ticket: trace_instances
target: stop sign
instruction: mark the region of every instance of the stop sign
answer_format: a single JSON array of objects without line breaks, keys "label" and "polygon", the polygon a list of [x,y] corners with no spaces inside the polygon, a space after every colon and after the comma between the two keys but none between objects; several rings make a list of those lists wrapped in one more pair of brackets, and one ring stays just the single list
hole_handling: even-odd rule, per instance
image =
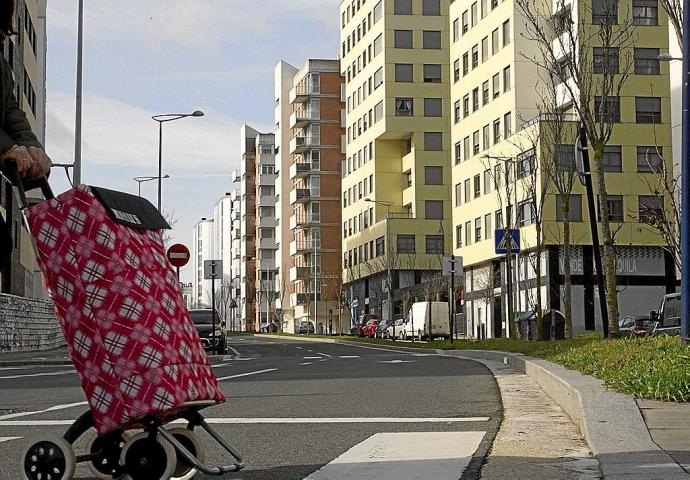
[{"label": "stop sign", "polygon": [[167,251],[167,257],[171,265],[178,268],[185,266],[189,261],[190,257],[191,257],[189,249],[185,246],[181,244],[173,244]]}]

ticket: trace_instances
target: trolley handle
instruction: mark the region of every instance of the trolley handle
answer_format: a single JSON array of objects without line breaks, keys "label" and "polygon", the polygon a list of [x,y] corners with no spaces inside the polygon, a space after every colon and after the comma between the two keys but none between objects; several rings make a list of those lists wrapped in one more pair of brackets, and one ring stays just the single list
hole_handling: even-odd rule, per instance
[{"label": "trolley handle", "polygon": [[25,210],[29,205],[26,193],[26,189],[40,188],[46,200],[50,200],[55,198],[55,197],[49,184],[47,176],[42,177],[38,179],[28,181],[22,180],[15,162],[9,159],[5,161],[3,172],[7,177],[14,187],[16,187],[19,194],[20,206],[19,204],[20,209]]}]

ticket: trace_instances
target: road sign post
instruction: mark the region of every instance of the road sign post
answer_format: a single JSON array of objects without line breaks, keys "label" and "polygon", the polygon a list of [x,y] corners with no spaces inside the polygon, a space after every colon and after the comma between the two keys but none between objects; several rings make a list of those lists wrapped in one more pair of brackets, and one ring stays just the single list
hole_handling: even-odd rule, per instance
[{"label": "road sign post", "polygon": [[218,353],[217,347],[215,347],[216,341],[216,325],[215,321],[216,317],[215,296],[215,281],[219,274],[222,275],[222,260],[208,260],[204,262],[204,278],[212,280],[212,290],[211,294],[212,302],[212,344],[216,349],[216,353]]},{"label": "road sign post", "polygon": [[510,328],[515,316],[514,312],[512,274],[512,262],[511,258],[512,254],[520,254],[520,231],[517,229],[497,229],[495,232],[495,240],[496,244],[495,251],[497,255],[506,255],[506,286],[508,313],[506,325],[506,331],[510,336]]},{"label": "road sign post", "polygon": [[180,268],[184,266],[189,262],[191,255],[189,249],[185,245],[179,244],[174,244],[167,250],[166,255],[170,264],[176,268],[177,276],[179,281],[180,275]]},{"label": "road sign post", "polygon": [[449,297],[449,318],[450,340],[451,345],[453,345],[456,330],[455,327],[455,275],[463,275],[464,266],[463,265],[463,258],[452,255],[443,258],[443,275],[446,276],[450,275],[451,279],[451,291]]}]

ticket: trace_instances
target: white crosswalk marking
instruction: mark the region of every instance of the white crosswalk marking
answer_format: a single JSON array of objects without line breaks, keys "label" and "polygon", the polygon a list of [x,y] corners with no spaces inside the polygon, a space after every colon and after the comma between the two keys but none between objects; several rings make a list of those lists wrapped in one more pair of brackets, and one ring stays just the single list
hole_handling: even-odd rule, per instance
[{"label": "white crosswalk marking", "polygon": [[405,432],[401,433],[382,433],[376,434],[352,448],[316,472],[309,476],[304,480],[414,480],[418,479],[457,480],[467,467],[486,432]]},{"label": "white crosswalk marking", "polygon": [[0,437],[0,443],[6,442],[19,439],[23,437]]}]

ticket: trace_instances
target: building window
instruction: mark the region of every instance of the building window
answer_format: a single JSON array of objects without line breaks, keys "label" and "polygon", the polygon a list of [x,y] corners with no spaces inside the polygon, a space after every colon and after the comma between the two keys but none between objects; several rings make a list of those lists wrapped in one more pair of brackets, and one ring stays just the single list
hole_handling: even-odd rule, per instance
[{"label": "building window", "polygon": [[413,82],[413,64],[395,64],[395,82]]},{"label": "building window", "polygon": [[635,97],[636,111],[636,123],[662,123],[661,112],[661,99],[657,97]]},{"label": "building window", "polygon": [[481,176],[479,175],[475,175],[473,179],[474,193],[474,198],[479,198],[481,195]]},{"label": "building window", "polygon": [[462,239],[462,225],[456,225],[455,238],[456,236],[456,248],[461,248],[463,244]]},{"label": "building window", "polygon": [[466,54],[463,54],[463,76],[467,76],[469,72],[469,57],[468,53],[464,53]]},{"label": "building window", "polygon": [[658,173],[662,172],[664,168],[663,161],[663,147],[647,146],[637,146],[637,171],[642,173],[649,172],[654,172]]},{"label": "building window", "polygon": [[483,140],[482,146],[483,150],[487,150],[490,146],[491,145],[490,138],[490,127],[489,125],[485,125],[482,130],[482,142]]},{"label": "building window", "polygon": [[596,121],[602,121],[609,123],[620,123],[621,119],[620,112],[620,101],[619,97],[610,96],[603,99],[603,101],[601,96],[595,96],[595,117]]},{"label": "building window", "polygon": [[663,196],[645,195],[640,195],[638,198],[638,207],[639,221],[642,223],[649,223],[654,224],[663,221],[665,215],[664,206],[664,200]]},{"label": "building window", "polygon": [[609,145],[605,145],[603,152],[603,156],[601,164],[602,171],[609,173],[618,173],[622,172],[622,150],[621,146]]},{"label": "building window", "polygon": [[413,116],[413,103],[414,103],[412,98],[396,98],[395,102],[396,108],[396,116]]},{"label": "building window", "polygon": [[493,55],[497,54],[500,48],[499,41],[499,31],[500,30],[496,29],[492,31],[492,55]]},{"label": "building window", "polygon": [[561,172],[575,172],[576,170],[574,145],[570,144],[561,144],[556,146],[556,171]]},{"label": "building window", "polygon": [[536,154],[534,149],[531,149],[518,155],[517,160],[517,178],[521,179],[529,176],[535,171],[536,163]]},{"label": "building window", "polygon": [[633,0],[632,4],[633,6],[633,23],[636,25],[658,25],[658,0]]},{"label": "building window", "polygon": [[490,98],[489,85],[489,81],[485,81],[482,85],[482,104],[483,106],[489,103]]},{"label": "building window", "polygon": [[477,68],[479,64],[479,54],[478,45],[474,45],[472,48],[471,52],[472,68],[473,69]]},{"label": "building window", "polygon": [[385,238],[383,237],[378,237],[376,240],[375,247],[376,257],[384,256],[385,254]]},{"label": "building window", "polygon": [[428,31],[424,30],[423,33],[423,49],[441,49],[441,31]]},{"label": "building window", "polygon": [[452,26],[453,42],[457,42],[459,38],[460,34],[459,23],[459,19],[455,19],[452,24]]},{"label": "building window", "polygon": [[443,185],[443,166],[425,166],[425,184],[430,185]]},{"label": "building window", "polygon": [[461,197],[462,191],[462,185],[461,183],[457,183],[454,190],[455,196],[455,206],[457,207],[461,205],[462,203],[462,195]]},{"label": "building window", "polygon": [[500,142],[501,137],[500,124],[500,119],[496,119],[493,123],[493,141],[494,145]]},{"label": "building window", "polygon": [[409,49],[413,48],[413,34],[412,30],[395,30],[394,35],[394,44],[395,48],[405,49]]},{"label": "building window", "polygon": [[382,1],[379,1],[376,5],[373,10],[374,18],[374,23],[376,23],[382,18],[383,8]]},{"label": "building window", "polygon": [[504,127],[504,138],[509,138],[512,134],[512,121],[511,112],[509,112],[504,115],[504,121],[503,119]]},{"label": "building window", "polygon": [[444,237],[441,235],[426,235],[426,254],[444,254]]},{"label": "building window", "polygon": [[482,241],[482,219],[480,218],[476,218],[474,222],[474,228],[475,226],[474,234],[475,232],[474,238],[474,242],[478,242]]},{"label": "building window", "polygon": [[460,62],[459,60],[455,60],[453,65],[454,83],[458,82],[460,78]]},{"label": "building window", "polygon": [[473,142],[473,155],[478,155],[480,152],[480,135],[479,131],[475,131],[472,138]]},{"label": "building window", "polygon": [[[582,195],[570,193],[569,197],[569,202],[568,221],[573,222],[582,222]],[[561,195],[556,195],[556,219],[559,223],[565,221],[563,213],[563,200]]]},{"label": "building window", "polygon": [[506,20],[503,24],[502,27],[503,41],[503,45],[504,47],[511,43],[511,39],[510,24],[510,20]]},{"label": "building window", "polygon": [[397,253],[402,254],[415,254],[415,236],[407,234],[397,234]]},{"label": "building window", "polygon": [[466,119],[470,114],[469,101],[469,95],[465,95],[463,98],[463,114]]},{"label": "building window", "polygon": [[383,102],[381,101],[375,106],[374,111],[374,121],[377,122],[383,119],[383,115],[384,111],[383,106]]},{"label": "building window", "polygon": [[470,12],[471,22],[471,26],[473,27],[477,25],[478,19],[477,2],[474,2],[471,6]]},{"label": "building window", "polygon": [[424,132],[424,143],[425,151],[443,151],[442,132]]},{"label": "building window", "polygon": [[484,37],[482,40],[481,45],[481,57],[482,63],[486,62],[488,60],[489,52],[488,54],[489,42],[488,37]]},{"label": "building window", "polygon": [[424,98],[424,116],[429,117],[442,117],[442,98]]},{"label": "building window", "polygon": [[511,88],[511,70],[510,66],[508,66],[504,68],[503,73],[503,78],[504,92],[508,92]]},{"label": "building window", "polygon": [[443,219],[443,200],[425,200],[425,219]]},{"label": "building window", "polygon": [[492,172],[488,169],[484,171],[483,180],[484,186],[483,186],[485,194],[487,194],[491,192],[492,188],[491,183],[492,185],[491,173]]},{"label": "building window", "polygon": [[472,90],[472,100],[473,110],[471,111],[476,112],[479,108],[479,89],[478,87]]},{"label": "building window", "polygon": [[635,74],[650,75],[656,75],[660,74],[660,63],[657,58],[660,52],[659,48],[634,48],[634,56]]},{"label": "building window", "polygon": [[471,200],[471,190],[470,181],[471,180],[467,179],[464,182],[464,202],[468,204]]},{"label": "building window", "polygon": [[533,200],[527,200],[519,204],[519,223],[521,227],[532,225],[535,221],[533,207]]},{"label": "building window", "polygon": [[471,222],[466,222],[464,227],[465,231],[465,245],[467,246],[471,245],[472,241],[472,237]]},{"label": "building window", "polygon": [[492,88],[493,98],[495,99],[499,97],[500,93],[500,78],[499,74],[495,74],[492,78]]},{"label": "building window", "polygon": [[461,162],[462,158],[462,146],[461,142],[457,142],[455,145],[455,163],[457,164]]},{"label": "building window", "polygon": [[[607,195],[607,205],[609,213],[609,222],[622,223],[624,220],[624,210],[623,195]],[[599,218],[601,215],[600,210],[599,212]]]},{"label": "building window", "polygon": [[502,210],[497,210],[495,213],[495,228],[497,229],[501,229],[505,228],[504,226],[503,217],[504,219]]},{"label": "building window", "polygon": [[441,64],[425,64],[423,67],[424,83],[441,83]]},{"label": "building window", "polygon": [[[374,51],[373,53],[374,57],[378,55],[382,51],[383,47],[383,38],[382,34],[378,36],[377,36],[374,41]],[[354,77],[354,72],[353,75]]]},{"label": "building window", "polygon": [[459,100],[454,103],[454,123],[458,123],[461,119],[461,107],[460,102]]},{"label": "building window", "polygon": [[492,223],[492,215],[490,214],[486,214],[484,218],[484,223],[485,239],[488,239],[492,238],[493,234]]},{"label": "building window", "polygon": [[422,0],[422,14],[430,16],[441,16],[440,5],[440,0]]},{"label": "building window", "polygon": [[374,74],[374,89],[377,89],[383,82],[383,68],[379,68]]},{"label": "building window", "polygon": [[469,136],[468,136],[464,138],[463,143],[463,155],[465,160],[469,159],[471,155],[470,150],[470,140]]},{"label": "building window", "polygon": [[462,15],[462,33],[463,35],[467,33],[469,28],[468,13],[468,11],[464,11]]},{"label": "building window", "polygon": [[399,15],[412,15],[412,0],[394,0],[394,14]]},{"label": "building window", "polygon": [[602,25],[613,25],[618,23],[618,0],[598,0],[593,2],[592,3],[592,23]]},{"label": "building window", "polygon": [[615,74],[619,72],[619,48],[613,48],[593,47],[593,73],[598,74]]}]

